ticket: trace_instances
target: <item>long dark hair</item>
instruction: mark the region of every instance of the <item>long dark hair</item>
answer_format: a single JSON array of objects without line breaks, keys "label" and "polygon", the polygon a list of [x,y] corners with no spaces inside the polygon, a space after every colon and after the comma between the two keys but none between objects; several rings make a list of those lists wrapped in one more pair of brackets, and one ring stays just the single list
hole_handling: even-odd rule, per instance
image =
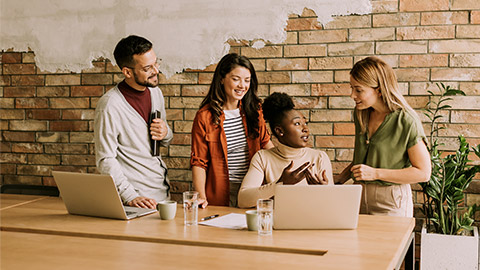
[{"label": "long dark hair", "polygon": [[279,138],[275,131],[275,127],[280,126],[284,117],[287,112],[293,110],[295,106],[292,98],[286,93],[274,92],[265,99],[263,105],[263,112],[265,120],[269,123],[271,130],[275,137]]},{"label": "long dark hair", "polygon": [[226,96],[224,87],[220,81],[231,71],[238,66],[243,67],[249,70],[251,76],[249,89],[242,99],[241,106],[246,116],[247,128],[248,132],[247,136],[251,138],[257,138],[259,135],[259,120],[258,120],[261,101],[257,94],[258,81],[254,67],[248,58],[235,53],[231,53],[224,56],[217,65],[209,91],[199,107],[201,108],[208,104],[209,105],[213,123],[218,125],[220,122],[219,118],[223,111],[222,108],[226,100]]}]

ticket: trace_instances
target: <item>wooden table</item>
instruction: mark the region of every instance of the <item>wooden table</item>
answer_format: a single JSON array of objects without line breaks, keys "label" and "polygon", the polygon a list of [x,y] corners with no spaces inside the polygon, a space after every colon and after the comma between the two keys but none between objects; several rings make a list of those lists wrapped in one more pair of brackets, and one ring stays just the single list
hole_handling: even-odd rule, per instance
[{"label": "wooden table", "polygon": [[5,194],[1,194],[0,199],[0,210],[2,210],[14,207],[20,205],[25,204],[39,200],[42,200],[47,198],[49,198],[45,196],[29,195]]},{"label": "wooden table", "polygon": [[[255,261],[253,254],[270,254],[273,261],[286,266],[292,260],[298,261],[298,256],[302,257],[303,268],[319,267],[325,269],[394,269],[402,259],[405,251],[411,242],[411,237],[415,222],[413,218],[370,216],[360,215],[357,230],[275,230],[272,236],[258,236],[256,232],[225,229],[203,226],[184,227],[181,205],[179,207],[176,218],[170,221],[163,221],[155,214],[128,221],[115,220],[72,215],[68,214],[60,198],[49,197],[42,200],[36,201],[0,211],[1,223],[1,231],[8,232],[34,233],[38,235],[47,235],[51,237],[73,237],[87,240],[106,241],[114,240],[120,243],[129,243],[133,246],[142,246],[145,250],[150,245],[166,246],[173,249],[190,247],[199,252],[203,250],[210,256],[210,251],[239,254],[240,261],[250,262],[254,265],[263,260]],[[199,210],[199,218],[215,214],[242,213],[246,210],[233,208],[208,206],[208,208]],[[238,257],[232,256],[228,260],[236,261]],[[175,267],[175,262],[167,260],[173,264],[169,266]],[[324,256],[308,254],[321,254],[325,252]],[[179,254],[186,257],[188,253]],[[118,250],[118,256],[123,255]]]}]

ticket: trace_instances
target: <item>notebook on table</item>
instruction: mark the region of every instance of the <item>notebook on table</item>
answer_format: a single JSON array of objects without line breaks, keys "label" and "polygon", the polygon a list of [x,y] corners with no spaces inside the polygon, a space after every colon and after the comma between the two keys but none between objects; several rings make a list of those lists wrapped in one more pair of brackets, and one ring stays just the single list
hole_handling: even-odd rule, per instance
[{"label": "notebook on table", "polygon": [[152,209],[124,206],[118,193],[113,178],[109,175],[66,172],[54,171],[52,173],[68,212],[71,214],[91,216],[126,220],[146,215],[157,211]]},{"label": "notebook on table", "polygon": [[275,188],[274,205],[274,229],[355,229],[358,224],[358,219],[362,187],[361,185],[277,185]]}]

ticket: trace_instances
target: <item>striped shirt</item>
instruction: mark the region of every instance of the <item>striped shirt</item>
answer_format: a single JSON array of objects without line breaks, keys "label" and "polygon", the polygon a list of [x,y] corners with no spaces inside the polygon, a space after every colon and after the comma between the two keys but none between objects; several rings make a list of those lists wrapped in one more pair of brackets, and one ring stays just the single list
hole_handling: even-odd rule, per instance
[{"label": "striped shirt", "polygon": [[227,143],[227,155],[229,175],[229,180],[236,182],[241,182],[245,175],[248,170],[249,163],[248,162],[248,146],[245,133],[245,130],[239,108],[234,110],[225,110],[225,119],[223,125],[226,137]]}]

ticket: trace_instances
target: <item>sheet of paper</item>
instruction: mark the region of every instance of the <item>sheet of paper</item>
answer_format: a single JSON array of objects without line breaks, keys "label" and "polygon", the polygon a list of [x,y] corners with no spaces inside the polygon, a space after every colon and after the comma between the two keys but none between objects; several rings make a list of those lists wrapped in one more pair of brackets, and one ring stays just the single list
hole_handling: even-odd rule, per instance
[{"label": "sheet of paper", "polygon": [[241,230],[243,229],[247,229],[246,218],[245,214],[229,213],[231,214],[224,215],[219,217],[204,221],[199,222],[199,224],[204,225],[222,228],[233,229]]}]

